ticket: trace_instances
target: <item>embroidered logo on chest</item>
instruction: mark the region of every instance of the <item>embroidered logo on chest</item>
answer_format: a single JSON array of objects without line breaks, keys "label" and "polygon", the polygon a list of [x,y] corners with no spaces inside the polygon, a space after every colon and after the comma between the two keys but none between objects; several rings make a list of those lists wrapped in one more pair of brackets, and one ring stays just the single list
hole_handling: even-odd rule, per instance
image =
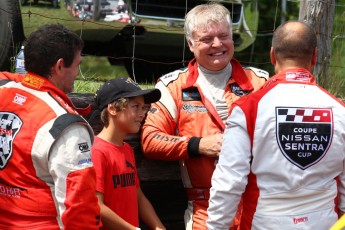
[{"label": "embroidered logo on chest", "polygon": [[182,92],[182,100],[185,101],[201,101],[201,96],[197,88],[193,87],[193,88],[184,89]]},{"label": "embroidered logo on chest", "polygon": [[231,92],[237,96],[241,97],[242,96],[247,95],[251,92],[250,91],[246,91],[241,88],[235,81],[234,83],[232,83],[230,84],[230,88]]},{"label": "embroidered logo on chest", "polygon": [[21,95],[17,93],[16,92],[16,96],[14,97],[12,102],[13,102],[19,105],[22,105],[26,102],[27,98],[26,96]]}]

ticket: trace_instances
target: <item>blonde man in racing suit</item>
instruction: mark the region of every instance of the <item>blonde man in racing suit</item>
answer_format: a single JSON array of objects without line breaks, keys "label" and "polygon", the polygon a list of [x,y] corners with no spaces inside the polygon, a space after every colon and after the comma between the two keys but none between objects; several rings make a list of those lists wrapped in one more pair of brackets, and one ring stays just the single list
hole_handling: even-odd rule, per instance
[{"label": "blonde man in racing suit", "polygon": [[73,229],[101,229],[100,210],[95,193],[95,173],[91,159],[91,145],[93,141],[93,131],[86,121],[81,117],[67,96],[73,89],[73,83],[79,72],[83,42],[78,36],[60,25],[51,24],[42,26],[30,35],[25,45],[25,67],[28,72],[25,76],[6,72],[0,73],[0,214],[0,229],[34,229],[38,230]]},{"label": "blonde man in racing suit", "polygon": [[166,160],[180,160],[182,179],[187,192],[188,206],[185,212],[185,221],[186,229],[206,229],[206,225],[209,190],[211,186],[211,177],[216,165],[222,142],[225,123],[231,104],[242,96],[257,90],[262,86],[268,76],[267,72],[256,69],[243,69],[239,62],[233,59],[234,47],[232,36],[232,26],[229,12],[222,4],[213,3],[196,6],[186,15],[185,26],[185,31],[188,44],[195,57],[189,64],[188,68],[170,73],[160,78],[156,86],[162,93],[161,100],[152,106],[142,130],[142,145],[145,156],[155,159]]},{"label": "blonde man in racing suit", "polygon": [[314,76],[310,72],[316,63],[317,53],[317,39],[312,27],[306,23],[298,21],[289,21],[278,27],[273,35],[272,46],[270,54],[272,62],[275,66],[276,75],[269,79],[261,90],[242,98],[233,104],[231,114],[227,120],[227,127],[225,131],[223,144],[219,160],[213,175],[210,202],[208,210],[209,218],[207,222],[208,229],[213,230],[228,229],[236,212],[237,206],[242,196],[243,208],[240,230],[275,229],[291,229],[322,230],[329,229],[338,219],[338,209],[341,215],[345,210],[345,105],[340,101],[316,84]]}]

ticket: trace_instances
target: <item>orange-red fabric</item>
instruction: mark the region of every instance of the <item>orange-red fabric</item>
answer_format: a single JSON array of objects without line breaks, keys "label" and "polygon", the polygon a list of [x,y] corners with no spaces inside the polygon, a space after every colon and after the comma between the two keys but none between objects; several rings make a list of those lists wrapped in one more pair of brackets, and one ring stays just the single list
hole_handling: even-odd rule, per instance
[{"label": "orange-red fabric", "polygon": [[[46,128],[52,131],[68,129],[60,121],[61,126],[57,128],[53,125],[62,115],[70,115],[74,117],[80,117],[67,96],[46,79],[37,75],[29,73],[24,76],[16,74],[0,73],[1,78],[11,80],[10,86],[4,85],[0,88],[0,99],[5,103],[0,103],[1,124],[0,128],[1,142],[0,150],[5,150],[7,156],[11,153],[10,157],[5,158],[5,153],[0,153],[0,164],[2,168],[0,172],[0,229],[60,229],[61,225],[58,220],[62,222],[65,229],[99,229],[101,225],[99,218],[100,212],[95,191],[95,173],[91,163],[84,167],[81,161],[62,169],[52,172],[49,167],[50,161],[50,150],[55,142],[62,134],[47,136],[39,135],[41,130]],[[89,148],[82,148],[86,144],[81,142],[77,151],[71,147],[71,152],[66,150],[67,156],[59,156],[63,158],[75,154],[82,155],[81,151],[91,153]],[[66,174],[64,186],[58,190],[54,183],[54,177]],[[90,137],[86,140],[93,140],[92,132],[86,121],[80,118],[79,122],[80,130],[89,130]],[[12,121],[21,122],[17,126],[13,125],[9,128],[4,124]],[[58,210],[58,204],[64,203],[65,210]],[[12,116],[17,116],[16,120],[9,118]],[[60,218],[58,211],[63,214]],[[51,101],[54,106],[46,102]],[[56,199],[57,195],[60,200]]]},{"label": "orange-red fabric", "polygon": [[139,178],[138,178],[134,154],[133,150],[127,142],[122,146],[117,146],[114,144],[106,141],[96,136],[94,144],[92,148],[92,161],[93,161],[96,173],[96,191],[103,193],[104,199],[104,204],[127,222],[135,226],[139,226],[138,206],[137,189],[140,185]]},{"label": "orange-red fabric", "polygon": [[[143,152],[146,157],[162,160],[180,160],[183,166],[182,175],[182,179],[186,188],[204,189],[209,190],[211,186],[211,177],[218,159],[204,156],[190,158],[188,154],[188,143],[191,137],[204,137],[215,134],[224,133],[225,125],[212,104],[203,94],[197,81],[198,75],[197,63],[193,59],[189,64],[188,71],[180,72],[178,77],[167,84],[166,87],[176,106],[176,118],[175,120],[162,99],[158,102],[153,104],[144,124],[142,130],[142,142]],[[237,100],[241,96],[236,95],[231,89],[230,85],[235,83],[243,90],[249,92],[258,90],[264,83],[266,79],[256,76],[254,72],[250,70],[244,70],[238,61],[231,59],[232,71],[232,75],[226,85],[225,92],[225,98],[229,111],[233,102]],[[194,229],[205,229],[206,225],[208,200],[193,200],[194,212]],[[194,88],[200,95],[200,100],[188,101],[183,99],[183,90]]]}]

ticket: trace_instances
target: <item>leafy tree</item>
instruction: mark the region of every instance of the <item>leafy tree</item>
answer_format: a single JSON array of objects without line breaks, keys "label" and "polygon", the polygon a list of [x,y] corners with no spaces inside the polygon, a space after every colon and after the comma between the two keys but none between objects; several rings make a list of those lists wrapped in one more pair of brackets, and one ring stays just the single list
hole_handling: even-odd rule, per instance
[{"label": "leafy tree", "polygon": [[271,46],[272,32],[273,34],[274,29],[280,25],[282,21],[290,20],[294,19],[298,20],[299,10],[299,2],[286,1],[286,11],[284,12],[282,11],[283,7],[281,5],[283,1],[258,0],[258,7],[260,14],[259,19],[259,23],[257,36],[254,44],[249,47],[241,52],[235,54],[235,58],[239,60],[243,65],[254,66],[265,70],[269,72],[272,77],[274,74],[274,69],[270,61],[269,53]]}]

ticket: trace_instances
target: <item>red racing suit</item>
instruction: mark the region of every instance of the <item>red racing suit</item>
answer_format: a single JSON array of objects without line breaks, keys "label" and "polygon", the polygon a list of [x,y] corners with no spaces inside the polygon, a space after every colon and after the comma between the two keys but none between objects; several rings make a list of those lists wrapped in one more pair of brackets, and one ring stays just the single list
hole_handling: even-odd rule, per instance
[{"label": "red racing suit", "polygon": [[28,72],[25,76],[7,73],[0,73],[0,208],[0,229],[97,229],[101,228],[100,211],[95,193],[95,173],[91,159],[91,145],[93,141],[93,131],[86,121],[80,116],[67,96],[46,79]]},{"label": "red racing suit", "polygon": [[344,213],[345,207],[345,105],[316,84],[313,76],[306,69],[296,68],[287,70],[269,79],[262,89],[235,102],[228,119],[219,160],[213,175],[210,202],[208,211],[209,217],[207,224],[208,229],[213,230],[228,229],[236,212],[236,205],[242,197],[243,209],[240,230],[275,229],[303,229],[318,230],[329,229],[338,219],[337,209]]},{"label": "red racing suit", "polygon": [[[179,160],[180,164],[182,180],[186,189],[189,202],[188,203],[190,209],[193,213],[192,219],[193,225],[193,229],[205,229],[206,225],[209,190],[211,186],[211,177],[214,170],[217,159],[199,155],[198,150],[199,138],[216,134],[223,133],[225,126],[223,121],[217,112],[215,107],[205,95],[202,88],[198,81],[198,67],[194,58],[189,64],[188,69],[175,71],[160,78],[155,87],[161,90],[162,96],[159,102],[154,103],[147,117],[142,129],[142,145],[144,155],[150,158],[164,160]],[[230,109],[231,104],[243,95],[259,89],[264,83],[268,76],[267,72],[256,69],[257,76],[253,70],[249,69],[244,70],[237,60],[231,59],[232,73],[226,85],[224,93],[227,106]]]}]

